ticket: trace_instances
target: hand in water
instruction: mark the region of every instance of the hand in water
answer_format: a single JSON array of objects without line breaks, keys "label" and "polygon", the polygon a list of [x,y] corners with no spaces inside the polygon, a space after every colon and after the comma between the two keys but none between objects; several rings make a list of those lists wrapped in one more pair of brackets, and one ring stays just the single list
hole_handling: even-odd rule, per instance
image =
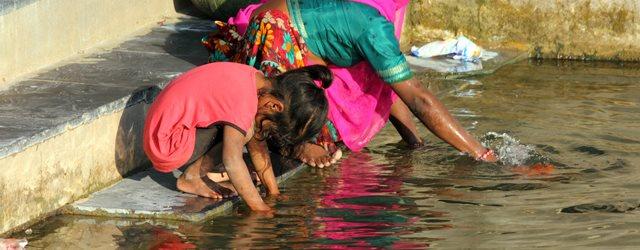
[{"label": "hand in water", "polygon": [[247,215],[251,218],[273,218],[275,215],[275,209],[271,207],[267,210],[253,210],[249,211],[249,215]]},{"label": "hand in water", "polygon": [[491,149],[490,148],[486,148],[486,151],[481,155],[477,157],[476,158],[477,161],[481,161],[485,162],[494,163],[498,161],[498,157],[496,153]]},{"label": "hand in water", "polygon": [[276,204],[278,202],[285,202],[289,200],[289,197],[290,196],[279,193],[281,194],[269,194],[264,198],[266,203],[271,207],[273,208]]}]

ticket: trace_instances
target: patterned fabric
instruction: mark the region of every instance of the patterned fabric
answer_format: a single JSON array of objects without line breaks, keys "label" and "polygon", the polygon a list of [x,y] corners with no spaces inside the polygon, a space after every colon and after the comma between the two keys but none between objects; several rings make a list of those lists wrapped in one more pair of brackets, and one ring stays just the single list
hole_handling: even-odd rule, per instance
[{"label": "patterned fabric", "polygon": [[245,40],[235,56],[234,61],[247,64],[256,68],[263,72],[267,76],[274,76],[292,69],[306,66],[303,57],[303,53],[306,53],[306,46],[296,30],[291,25],[287,17],[284,13],[277,11],[268,11],[259,14],[251,21],[244,36]]},{"label": "patterned fabric", "polygon": [[[244,36],[238,35],[235,26],[216,21],[217,30],[203,39],[203,44],[209,51],[209,62],[224,61],[229,61],[246,64],[259,70],[267,76],[275,76],[289,70],[306,66],[304,54],[308,52],[306,45],[296,29],[291,24],[287,15],[280,11],[274,10],[260,13],[250,21]],[[331,148],[335,148],[334,143],[339,139],[334,125],[326,124],[316,139],[316,143],[320,145],[326,145]]]},{"label": "patterned fabric", "polygon": [[206,36],[202,38],[202,43],[206,48],[209,52],[209,62],[226,62],[231,60],[229,59],[236,55],[236,50],[239,45],[242,41],[242,36],[236,31],[236,26],[232,25],[228,25],[223,22],[217,21],[213,24],[215,24],[215,30]]}]

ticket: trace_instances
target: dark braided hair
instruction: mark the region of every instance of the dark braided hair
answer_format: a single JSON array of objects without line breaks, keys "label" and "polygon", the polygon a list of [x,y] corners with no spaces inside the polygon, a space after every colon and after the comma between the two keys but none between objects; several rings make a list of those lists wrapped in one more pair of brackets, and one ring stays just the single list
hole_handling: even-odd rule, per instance
[{"label": "dark braided hair", "polygon": [[[276,127],[264,132],[268,133],[268,141],[271,147],[276,147],[283,155],[290,155],[297,146],[310,140],[320,133],[323,126],[327,121],[328,107],[328,102],[324,90],[330,86],[333,80],[333,76],[330,70],[326,66],[318,65],[313,65],[292,70],[271,78],[274,87],[266,92],[280,100],[284,105],[284,111],[266,117],[275,123]],[[321,88],[317,86],[314,80],[319,80],[321,83]]]}]

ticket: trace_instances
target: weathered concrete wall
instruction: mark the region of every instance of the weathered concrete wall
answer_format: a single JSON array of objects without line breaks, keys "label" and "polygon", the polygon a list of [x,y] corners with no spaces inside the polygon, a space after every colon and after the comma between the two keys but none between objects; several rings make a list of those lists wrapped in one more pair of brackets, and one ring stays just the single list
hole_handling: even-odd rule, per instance
[{"label": "weathered concrete wall", "polygon": [[0,207],[0,233],[13,229],[20,229],[15,227],[27,223],[38,217],[45,216],[66,204],[98,190],[122,178],[123,175],[137,167],[149,164],[141,147],[141,132],[148,103],[142,102],[124,110],[100,117],[87,124],[74,128],[60,135],[7,157],[0,159]]},{"label": "weathered concrete wall", "polygon": [[88,49],[133,32],[143,27],[161,21],[166,17],[176,15],[173,0],[105,0],[3,0],[0,5],[0,89],[13,79],[69,57],[83,53]]},{"label": "weathered concrete wall", "polygon": [[18,230],[55,211],[61,206],[76,200],[120,179],[135,168],[150,166],[141,146],[142,132],[146,110],[157,94],[172,78],[189,69],[206,62],[207,54],[199,39],[211,28],[208,21],[180,16],[152,29],[143,28],[135,32],[139,35],[119,38],[122,43],[109,49],[96,49],[96,53],[66,61],[21,81],[0,92],[0,180],[0,237],[7,230]]},{"label": "weathered concrete wall", "polygon": [[405,43],[418,44],[463,34],[486,46],[502,46],[529,50],[532,57],[567,59],[612,60],[627,60],[640,61],[640,1],[636,0],[463,0],[459,1],[441,0],[414,0],[408,19]]}]

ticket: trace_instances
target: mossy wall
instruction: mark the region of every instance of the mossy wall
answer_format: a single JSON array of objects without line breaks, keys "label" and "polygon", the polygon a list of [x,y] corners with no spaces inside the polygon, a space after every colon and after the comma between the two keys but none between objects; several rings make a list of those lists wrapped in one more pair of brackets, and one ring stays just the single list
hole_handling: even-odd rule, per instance
[{"label": "mossy wall", "polygon": [[640,61],[640,1],[636,0],[461,0],[457,1],[443,0],[413,0],[410,9],[404,34],[403,46],[422,44],[435,40],[453,37],[458,34],[463,34],[486,47],[502,47],[517,48],[529,51],[532,57],[563,59]]}]

